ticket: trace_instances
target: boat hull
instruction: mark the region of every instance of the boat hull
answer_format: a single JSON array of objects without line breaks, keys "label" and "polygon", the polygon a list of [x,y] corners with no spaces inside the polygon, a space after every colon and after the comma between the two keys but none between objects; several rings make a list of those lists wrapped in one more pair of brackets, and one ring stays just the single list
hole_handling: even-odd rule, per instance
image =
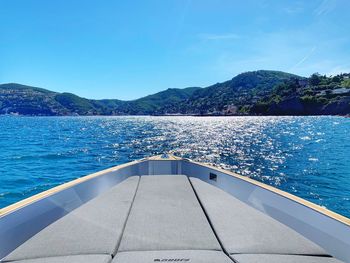
[{"label": "boat hull", "polygon": [[192,177],[196,177],[221,189],[242,201],[288,226],[322,247],[329,253],[338,258],[347,262],[350,261],[350,221],[346,218],[302,199],[259,182],[213,166],[171,156],[164,158],[157,156],[125,164],[83,177],[44,192],[3,209],[0,212],[0,258],[4,257],[25,241],[47,226],[88,201],[133,175],[143,175],[182,174]]}]

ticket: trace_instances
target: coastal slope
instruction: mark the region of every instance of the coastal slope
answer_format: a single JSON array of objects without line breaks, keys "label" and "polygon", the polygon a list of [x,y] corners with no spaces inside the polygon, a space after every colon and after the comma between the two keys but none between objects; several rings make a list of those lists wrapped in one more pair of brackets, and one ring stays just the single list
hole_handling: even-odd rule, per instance
[{"label": "coastal slope", "polygon": [[71,93],[60,93],[40,88],[13,83],[0,85],[0,114],[13,114],[37,116],[93,115],[197,115],[201,116],[210,115],[319,115],[343,115],[350,114],[350,74],[347,73],[328,77],[316,73],[307,78],[279,71],[260,70],[242,73],[227,81],[215,84],[205,88],[193,87],[182,89],[168,89],[136,100],[126,101],[111,99],[96,100],[83,98]]}]

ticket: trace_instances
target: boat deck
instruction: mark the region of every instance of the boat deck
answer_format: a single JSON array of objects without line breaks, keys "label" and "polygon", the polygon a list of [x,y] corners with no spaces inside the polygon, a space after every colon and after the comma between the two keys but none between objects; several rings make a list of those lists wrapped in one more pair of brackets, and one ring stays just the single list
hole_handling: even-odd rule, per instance
[{"label": "boat deck", "polygon": [[321,248],[293,230],[242,202],[221,190],[198,179],[180,175],[158,175],[156,176],[132,176],[48,226],[9,254],[2,262],[37,263],[61,263],[65,262],[84,263],[149,263],[154,262],[227,263],[231,262],[248,263],[340,263]]}]

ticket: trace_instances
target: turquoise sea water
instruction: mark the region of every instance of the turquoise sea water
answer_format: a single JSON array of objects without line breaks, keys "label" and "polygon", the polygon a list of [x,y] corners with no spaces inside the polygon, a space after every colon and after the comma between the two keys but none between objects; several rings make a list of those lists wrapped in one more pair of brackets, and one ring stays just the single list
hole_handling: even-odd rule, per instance
[{"label": "turquoise sea water", "polygon": [[343,215],[350,217],[350,119],[341,117],[8,117],[2,116],[0,120],[0,207],[4,207],[25,198],[63,183],[99,170],[144,157],[171,151],[177,155],[201,161],[214,163],[222,167],[271,185],[328,208]]}]

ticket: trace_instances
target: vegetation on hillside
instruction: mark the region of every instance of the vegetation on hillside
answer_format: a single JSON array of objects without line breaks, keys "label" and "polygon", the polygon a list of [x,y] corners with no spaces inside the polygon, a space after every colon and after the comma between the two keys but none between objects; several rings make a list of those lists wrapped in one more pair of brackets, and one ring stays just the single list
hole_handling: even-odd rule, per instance
[{"label": "vegetation on hillside", "polygon": [[59,93],[39,88],[16,84],[6,84],[0,85],[0,114],[6,114],[17,113],[23,115],[161,115],[176,114],[199,115],[291,115],[350,114],[350,74],[343,74],[328,77],[316,73],[307,78],[279,71],[260,70],[241,74],[228,81],[215,84],[205,88],[194,87],[182,89],[169,89],[132,101],[124,101],[111,99],[99,100],[86,99],[70,93]]},{"label": "vegetation on hillside", "polygon": [[350,89],[349,82],[350,74],[343,74],[329,77],[315,73],[307,79],[302,80],[292,79],[284,83],[277,85],[268,96],[261,98],[257,103],[246,108],[246,112],[249,114],[276,115],[313,115],[346,114],[350,114]]},{"label": "vegetation on hillside", "polygon": [[277,71],[260,70],[258,71],[248,72],[240,74],[228,81],[215,84],[206,88],[196,90],[188,99],[171,107],[164,107],[160,113],[175,113],[179,112],[184,114],[207,115],[234,115],[239,114],[239,109],[246,104],[251,105],[261,98],[268,95],[276,84],[283,83],[293,78],[302,79],[301,77],[288,73]]}]

